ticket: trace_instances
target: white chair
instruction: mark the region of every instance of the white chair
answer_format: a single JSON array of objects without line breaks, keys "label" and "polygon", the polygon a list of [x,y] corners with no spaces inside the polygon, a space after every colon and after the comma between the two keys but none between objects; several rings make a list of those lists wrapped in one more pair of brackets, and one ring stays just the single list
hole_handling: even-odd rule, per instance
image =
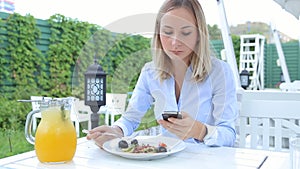
[{"label": "white chair", "polygon": [[[237,91],[237,105],[238,113],[240,113],[241,109],[242,100],[244,91],[246,91],[242,88],[238,88]],[[239,143],[239,132],[240,120],[237,118],[235,121],[235,126],[237,134],[237,138],[235,144],[237,147]]]},{"label": "white chair", "polygon": [[[73,104],[71,107],[70,115],[71,121],[75,123],[75,126],[77,137],[80,137],[80,123],[83,122],[88,122],[88,129],[91,129],[90,113],[80,113],[80,109],[75,106],[81,104],[78,99],[74,98],[73,99]],[[41,119],[41,113],[37,113],[33,115],[33,132],[35,132],[37,127],[37,120],[40,119]],[[51,100],[53,98],[49,97],[35,96],[31,96],[31,100],[43,100],[43,99],[47,100]],[[40,106],[38,102],[32,102],[32,110],[39,110],[40,108]],[[63,99],[61,98],[54,98],[57,99]]]},{"label": "white chair", "polygon": [[242,100],[247,100],[251,99],[251,100],[255,99],[260,100],[296,100],[300,100],[300,92],[285,92],[278,90],[274,91],[272,90],[244,90],[242,98]]},{"label": "white chair", "polygon": [[279,87],[282,91],[293,92],[298,91],[299,93],[300,89],[300,80],[296,80],[291,83],[288,83],[284,82],[279,85]]},{"label": "white chair", "polygon": [[293,87],[292,83],[288,83],[284,82],[280,84],[279,87],[282,91],[290,91]]},{"label": "white chair", "polygon": [[[127,95],[127,94],[108,93],[107,93],[106,96],[106,105],[101,107],[99,111],[101,113],[105,114],[105,124],[110,125],[108,124],[112,125],[113,124],[115,120],[115,116],[118,115],[119,115],[125,112]],[[110,118],[110,124],[109,121],[109,116]]]},{"label": "white chair", "polygon": [[[261,97],[251,98],[251,96],[247,96],[246,91],[243,96],[240,113],[239,120],[240,118],[239,131],[239,147],[243,147],[257,149],[261,149],[279,151],[284,151],[289,149],[288,141],[290,136],[296,133],[300,133],[300,127],[298,121],[300,118],[299,106],[300,104],[300,94],[297,100],[290,100],[286,97],[285,99],[279,99],[279,96],[283,94],[281,93],[274,94],[273,98],[265,99],[263,93],[261,93]],[[255,93],[257,97],[260,93]]]},{"label": "white chair", "polygon": [[[75,100],[74,105],[74,112],[76,113],[72,113],[71,118],[72,119],[76,118],[78,119],[78,123],[84,122],[87,121],[88,123],[87,129],[90,130],[91,128],[91,114],[93,113],[90,108],[90,107],[85,105],[84,102],[84,100]],[[75,129],[79,131],[79,128]],[[76,126],[79,127],[79,125]],[[72,116],[73,114],[73,118]]]}]

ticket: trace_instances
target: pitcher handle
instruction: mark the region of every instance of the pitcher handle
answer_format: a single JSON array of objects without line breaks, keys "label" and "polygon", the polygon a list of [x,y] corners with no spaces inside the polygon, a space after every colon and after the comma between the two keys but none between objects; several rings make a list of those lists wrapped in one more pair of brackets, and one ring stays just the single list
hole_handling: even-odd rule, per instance
[{"label": "pitcher handle", "polygon": [[33,115],[40,112],[40,110],[34,110],[30,112],[27,116],[25,126],[25,135],[26,139],[29,143],[34,145],[35,143],[35,138],[32,134],[31,126],[32,124],[32,119]]}]

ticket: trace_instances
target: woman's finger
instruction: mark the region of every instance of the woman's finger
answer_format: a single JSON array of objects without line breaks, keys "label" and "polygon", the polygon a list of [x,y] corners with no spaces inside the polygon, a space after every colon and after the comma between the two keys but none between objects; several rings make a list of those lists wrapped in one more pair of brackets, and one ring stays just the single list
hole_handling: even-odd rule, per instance
[{"label": "woman's finger", "polygon": [[105,142],[113,139],[117,137],[115,136],[110,135],[102,134],[101,135],[94,139],[94,140],[97,146],[98,145],[101,149],[102,147]]},{"label": "woman's finger", "polygon": [[103,133],[109,131],[110,127],[105,125],[101,125],[103,126],[99,126],[91,130],[90,129],[90,133],[94,133],[97,132]]},{"label": "woman's finger", "polygon": [[91,132],[87,134],[86,138],[89,140],[94,139],[100,136],[102,134],[99,132]]}]

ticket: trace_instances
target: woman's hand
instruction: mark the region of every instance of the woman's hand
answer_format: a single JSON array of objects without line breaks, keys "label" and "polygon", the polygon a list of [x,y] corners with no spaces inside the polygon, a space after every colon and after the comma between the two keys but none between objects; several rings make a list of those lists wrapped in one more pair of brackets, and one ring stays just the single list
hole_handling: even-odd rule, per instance
[{"label": "woman's hand", "polygon": [[202,141],[206,134],[206,126],[200,122],[197,121],[189,116],[189,114],[184,112],[181,112],[182,116],[182,119],[172,118],[168,118],[168,121],[162,120],[158,120],[158,123],[161,125],[170,132],[176,135],[181,139],[184,140],[190,138],[194,138],[200,140],[198,141]]},{"label": "woman's hand", "polygon": [[87,135],[87,139],[90,140],[94,140],[97,146],[98,145],[101,149],[102,147],[102,145],[107,141],[112,139],[117,138],[123,137],[123,133],[121,129],[122,128],[120,128],[116,126],[108,126],[104,125],[95,128],[89,131],[89,133]]}]

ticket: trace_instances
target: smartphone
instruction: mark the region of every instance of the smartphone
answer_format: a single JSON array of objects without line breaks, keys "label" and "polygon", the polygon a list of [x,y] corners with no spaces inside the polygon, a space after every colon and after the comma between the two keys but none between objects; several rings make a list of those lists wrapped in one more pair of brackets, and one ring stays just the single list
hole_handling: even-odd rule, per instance
[{"label": "smartphone", "polygon": [[182,119],[182,116],[180,112],[176,111],[164,111],[162,115],[163,119],[167,121],[169,120],[167,119],[171,117],[175,118]]}]

